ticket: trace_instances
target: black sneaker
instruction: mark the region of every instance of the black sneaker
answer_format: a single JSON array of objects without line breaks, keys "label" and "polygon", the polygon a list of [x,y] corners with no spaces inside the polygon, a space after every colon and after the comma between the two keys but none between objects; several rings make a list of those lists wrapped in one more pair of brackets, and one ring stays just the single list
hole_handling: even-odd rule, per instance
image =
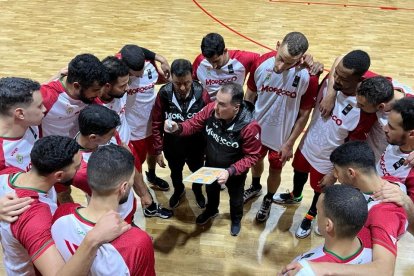
[{"label": "black sneaker", "polygon": [[169,204],[170,208],[176,208],[180,203],[180,201],[185,194],[186,193],[185,188],[182,192],[178,192],[177,194],[176,190],[171,197],[169,201]]},{"label": "black sneaker", "polygon": [[294,204],[300,204],[303,198],[303,196],[302,195],[298,197],[294,197],[293,194],[288,191],[285,193],[276,193],[273,198],[273,201],[276,203],[281,204],[285,204],[289,205]]},{"label": "black sneaker", "polygon": [[155,175],[155,177],[150,176],[148,172],[146,172],[146,176],[148,181],[149,182],[160,190],[164,191],[168,191],[169,189],[169,184],[164,180],[160,178]]},{"label": "black sneaker", "polygon": [[194,190],[195,200],[196,198],[196,204],[199,208],[204,209],[206,205],[206,200],[202,192],[200,191],[195,192]]},{"label": "black sneaker", "polygon": [[254,197],[259,196],[261,193],[261,187],[259,188],[255,188],[252,184],[249,188],[244,191],[243,198],[244,203],[245,203],[250,199]]},{"label": "black sneaker", "polygon": [[240,234],[241,226],[241,222],[236,222],[232,221],[231,224],[230,234],[233,236],[238,236],[239,232]]},{"label": "black sneaker", "polygon": [[307,237],[310,235],[312,228],[312,226],[313,216],[311,216],[307,214],[303,220],[302,221],[295,234],[296,237],[302,239]]},{"label": "black sneaker", "polygon": [[150,209],[148,208],[144,209],[144,216],[147,217],[159,217],[165,219],[167,219],[173,216],[173,211],[162,207],[158,204],[155,204],[155,208],[154,209]]},{"label": "black sneaker", "polygon": [[266,195],[263,199],[262,205],[256,215],[256,220],[260,222],[263,222],[267,220],[269,216],[271,208],[272,200],[271,198],[267,198]]},{"label": "black sneaker", "polygon": [[206,210],[196,218],[196,224],[201,225],[203,225],[207,223],[212,219],[216,217],[218,215],[218,211],[217,211],[213,213],[210,212]]}]

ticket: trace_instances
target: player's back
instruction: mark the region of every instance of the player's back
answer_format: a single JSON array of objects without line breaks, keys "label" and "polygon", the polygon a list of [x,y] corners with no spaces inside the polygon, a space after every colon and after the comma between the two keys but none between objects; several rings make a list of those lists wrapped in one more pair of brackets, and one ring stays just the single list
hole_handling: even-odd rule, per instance
[{"label": "player's back", "polygon": [[[103,244],[98,250],[97,254],[91,268],[90,275],[155,275],[154,264],[154,251],[151,239],[148,234],[137,227],[132,227],[131,229],[110,243]],[[52,235],[57,247],[63,258],[67,261],[74,253],[88,232],[94,227],[94,223],[81,216],[78,210],[82,208],[79,204],[70,203],[61,205],[56,212],[53,218]]]}]

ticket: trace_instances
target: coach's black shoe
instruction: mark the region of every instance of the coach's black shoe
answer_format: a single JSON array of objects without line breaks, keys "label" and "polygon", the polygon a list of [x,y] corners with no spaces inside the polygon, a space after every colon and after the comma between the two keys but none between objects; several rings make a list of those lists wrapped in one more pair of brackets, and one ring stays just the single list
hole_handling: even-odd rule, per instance
[{"label": "coach's black shoe", "polygon": [[201,225],[203,225],[207,223],[218,215],[218,211],[211,213],[210,211],[206,210],[196,218],[196,224]]},{"label": "coach's black shoe", "polygon": [[230,234],[233,236],[238,236],[240,232],[241,228],[241,223],[240,221],[236,222],[238,221],[232,221],[231,224]]},{"label": "coach's black shoe", "polygon": [[204,209],[206,205],[206,200],[202,192],[203,191],[195,191],[193,190],[195,196],[196,202],[196,204],[199,208]]},{"label": "coach's black shoe", "polygon": [[169,201],[169,204],[170,208],[177,208],[180,203],[180,201],[184,196],[186,192],[184,188],[182,191],[174,191],[174,192]]},{"label": "coach's black shoe", "polygon": [[146,176],[148,181],[149,182],[153,185],[160,190],[164,191],[168,191],[169,189],[169,184],[164,180],[160,178],[155,175],[153,176],[148,173],[150,172],[146,172]]}]

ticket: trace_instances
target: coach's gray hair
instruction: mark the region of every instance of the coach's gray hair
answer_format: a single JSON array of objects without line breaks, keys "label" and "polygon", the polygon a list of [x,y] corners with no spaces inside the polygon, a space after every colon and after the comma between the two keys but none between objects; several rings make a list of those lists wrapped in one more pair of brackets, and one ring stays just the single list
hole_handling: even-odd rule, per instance
[{"label": "coach's gray hair", "polygon": [[293,56],[297,56],[303,54],[308,50],[309,44],[307,39],[304,34],[303,34],[299,32],[291,32],[286,35],[283,40],[281,46],[287,43],[287,47],[289,55]]},{"label": "coach's gray hair", "polygon": [[224,93],[228,93],[231,94],[232,98],[231,102],[233,103],[231,104],[242,104],[244,95],[243,88],[240,84],[234,83],[227,83],[220,87],[220,91]]}]

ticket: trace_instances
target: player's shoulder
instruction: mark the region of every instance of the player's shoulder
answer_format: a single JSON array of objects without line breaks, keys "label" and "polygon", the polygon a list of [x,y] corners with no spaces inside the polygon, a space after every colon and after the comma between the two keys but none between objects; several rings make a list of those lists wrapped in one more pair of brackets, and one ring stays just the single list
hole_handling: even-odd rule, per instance
[{"label": "player's shoulder", "polygon": [[152,246],[152,240],[150,236],[144,231],[138,227],[134,226],[133,227],[111,242],[112,246],[113,246],[119,250],[128,249],[135,249],[133,248],[140,249],[146,248]]},{"label": "player's shoulder", "polygon": [[275,51],[272,51],[265,53],[260,56],[257,60],[257,63],[260,64],[264,63],[265,62],[274,58],[275,58],[277,52]]},{"label": "player's shoulder", "polygon": [[80,204],[76,203],[66,203],[59,205],[59,206],[53,216],[53,222],[57,221],[60,218],[65,216],[70,215],[75,213],[77,208],[81,206]]}]

